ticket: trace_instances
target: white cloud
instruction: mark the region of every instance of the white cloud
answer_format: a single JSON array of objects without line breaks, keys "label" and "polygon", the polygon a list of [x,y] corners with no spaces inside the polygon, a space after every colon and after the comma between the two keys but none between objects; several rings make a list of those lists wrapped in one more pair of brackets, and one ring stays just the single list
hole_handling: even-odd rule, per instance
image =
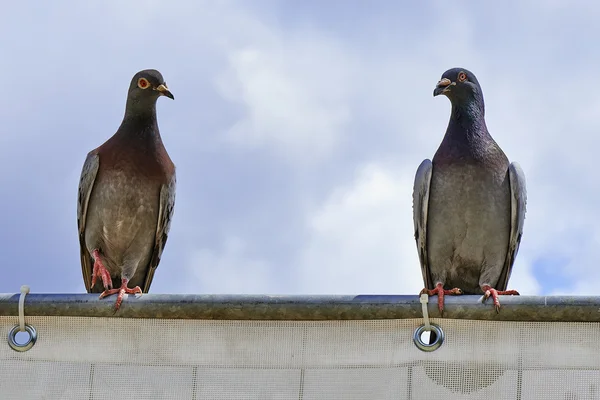
[{"label": "white cloud", "polygon": [[289,36],[273,31],[270,37],[263,38],[253,45],[230,49],[229,55],[229,69],[218,78],[217,87],[223,96],[243,107],[243,116],[227,131],[226,140],[244,148],[268,147],[274,149],[277,154],[306,162],[320,159],[329,155],[342,138],[343,130],[351,121],[351,114],[348,102],[350,92],[354,87],[351,80],[354,61],[336,42],[320,35],[315,37],[314,33],[302,32]]},{"label": "white cloud", "polygon": [[217,252],[211,249],[203,248],[192,252],[189,258],[187,274],[191,278],[186,284],[186,288],[181,292],[194,293],[201,293],[206,292],[215,293],[256,294],[273,293],[273,271],[267,262],[255,259],[248,253],[246,244],[242,239],[235,237],[228,237],[223,242],[222,248]]},{"label": "white cloud", "polygon": [[304,291],[313,293],[364,294],[374,293],[385,294],[418,293],[422,285],[419,266],[412,234],[411,200],[412,186],[411,177],[375,163],[359,167],[353,184],[334,189],[323,205],[307,218],[309,237],[298,267],[298,285]]}]

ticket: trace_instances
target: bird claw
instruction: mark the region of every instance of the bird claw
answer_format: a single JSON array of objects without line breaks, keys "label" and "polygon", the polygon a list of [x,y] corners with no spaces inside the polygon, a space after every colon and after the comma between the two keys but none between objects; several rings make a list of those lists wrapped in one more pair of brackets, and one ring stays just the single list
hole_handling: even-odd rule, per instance
[{"label": "bird claw", "polygon": [[122,279],[122,286],[117,289],[108,289],[100,294],[99,299],[101,299],[114,294],[117,294],[117,298],[115,304],[115,311],[118,311],[121,305],[123,298],[125,294],[142,294],[142,289],[138,286],[131,288],[127,287],[128,279]]},{"label": "bird claw", "polygon": [[430,290],[426,288],[421,290],[420,294],[428,294],[429,296],[438,295],[437,303],[438,301],[438,308],[441,316],[443,317],[444,305],[444,295],[461,295],[463,291],[459,288],[455,288],[448,290],[443,290],[443,283],[438,283],[434,289]]},{"label": "bird claw", "polygon": [[485,292],[482,301],[485,302],[490,296],[493,300],[494,307],[497,313],[499,313],[501,306],[499,300],[499,295],[520,295],[518,291],[514,290],[499,291],[495,289],[488,285],[484,285],[481,289]]},{"label": "bird claw", "polygon": [[109,272],[104,265],[101,258],[99,250],[95,249],[92,253],[94,260],[91,285],[92,288],[96,283],[98,277],[101,277],[105,290],[113,289],[112,280]]}]

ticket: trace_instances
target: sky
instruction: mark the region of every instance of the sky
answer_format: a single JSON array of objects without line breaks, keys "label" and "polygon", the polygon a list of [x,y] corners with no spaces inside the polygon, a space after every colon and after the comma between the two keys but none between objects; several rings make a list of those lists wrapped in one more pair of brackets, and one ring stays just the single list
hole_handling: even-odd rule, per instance
[{"label": "sky", "polygon": [[432,91],[445,70],[461,66],[475,73],[485,93],[487,128],[511,160],[519,162],[527,178],[528,206],[522,243],[509,286],[527,295],[579,294],[595,296],[600,278],[600,188],[596,164],[600,142],[600,24],[600,5],[587,1],[421,2],[393,0],[363,1],[331,0],[161,1],[11,2],[2,6],[7,17],[0,26],[0,72],[3,94],[0,98],[0,268],[0,293],[18,292],[21,285],[28,284],[33,293],[85,293],[81,272],[76,221],[77,184],[86,153],[112,136],[122,120],[129,81],[137,71],[153,67],[162,73],[176,100],[158,99],[158,119],[163,141],[177,168],[177,199],[169,239],[151,288],[151,293],[248,294],[417,294],[423,285],[413,234],[412,188],[415,171],[422,160],[433,156],[445,132],[451,105],[443,96],[433,98]]}]

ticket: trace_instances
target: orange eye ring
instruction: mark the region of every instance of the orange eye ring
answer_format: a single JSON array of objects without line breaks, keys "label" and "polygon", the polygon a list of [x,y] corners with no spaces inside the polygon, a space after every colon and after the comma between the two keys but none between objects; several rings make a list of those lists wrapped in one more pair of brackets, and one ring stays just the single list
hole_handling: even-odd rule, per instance
[{"label": "orange eye ring", "polygon": [[466,73],[462,72],[461,71],[458,75],[458,81],[463,82],[467,80],[467,76]]},{"label": "orange eye ring", "polygon": [[151,86],[150,85],[147,79],[143,78],[139,78],[137,84],[139,88],[144,89],[146,89]]}]

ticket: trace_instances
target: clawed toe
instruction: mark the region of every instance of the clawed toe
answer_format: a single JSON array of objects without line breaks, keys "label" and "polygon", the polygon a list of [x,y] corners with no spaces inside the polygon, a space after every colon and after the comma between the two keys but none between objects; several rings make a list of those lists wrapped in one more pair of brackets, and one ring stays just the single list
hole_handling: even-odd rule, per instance
[{"label": "clawed toe", "polygon": [[142,289],[138,286],[131,288],[127,287],[128,279],[122,279],[122,286],[117,289],[108,289],[101,293],[99,297],[101,299],[114,294],[117,294],[117,298],[115,304],[115,311],[118,311],[123,300],[124,294],[142,294]]},{"label": "clawed toe", "polygon": [[458,288],[455,288],[448,290],[443,289],[443,283],[438,283],[435,288],[431,290],[424,288],[419,294],[428,294],[429,296],[438,295],[438,308],[441,316],[443,316],[444,306],[444,295],[462,295],[462,290]]},{"label": "clawed toe", "polygon": [[501,305],[499,301],[499,295],[519,295],[519,292],[515,290],[511,290],[499,291],[495,289],[488,285],[484,285],[481,289],[485,292],[482,301],[483,303],[490,297],[492,297],[495,310],[498,314],[500,311]]}]

